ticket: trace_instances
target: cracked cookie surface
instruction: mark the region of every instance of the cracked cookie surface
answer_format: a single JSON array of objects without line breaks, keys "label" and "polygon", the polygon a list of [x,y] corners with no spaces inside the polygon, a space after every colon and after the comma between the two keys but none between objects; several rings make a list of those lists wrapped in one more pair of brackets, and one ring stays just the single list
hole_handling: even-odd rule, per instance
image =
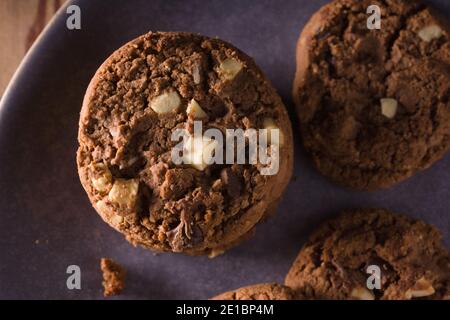
[{"label": "cracked cookie surface", "polygon": [[[279,199],[291,176],[293,152],[291,125],[282,101],[266,78],[251,58],[226,42],[189,33],[160,33],[146,34],[130,42],[112,54],[97,71],[87,90],[81,111],[77,160],[80,178],[92,204],[103,219],[113,227],[124,234],[128,241],[159,251],[180,252],[191,254],[219,254],[245,237]],[[192,133],[194,120],[202,122],[203,130],[215,128],[224,133],[226,129],[262,129],[269,118],[271,125],[279,128],[284,139],[280,145],[280,169],[276,175],[265,176],[260,173],[262,165],[234,164],[227,165],[198,163],[175,165],[170,152],[180,141],[172,142],[171,135],[174,129],[185,129]]]},{"label": "cracked cookie surface", "polygon": [[[325,223],[314,232],[301,250],[285,279],[285,283],[307,299],[354,299],[363,300],[386,299],[394,300],[415,299],[450,299],[450,254],[443,245],[440,231],[422,221],[416,220],[381,209],[362,209],[343,212],[340,216]],[[371,274],[366,273],[369,266],[379,266],[381,289],[367,289],[367,280]]]},{"label": "cracked cookie surface", "polygon": [[[417,1],[388,0],[380,1],[337,0],[321,8],[311,19],[302,32],[297,47],[297,70],[293,90],[304,145],[319,171],[342,185],[358,189],[372,190],[391,186],[428,167],[441,158],[450,149],[450,48],[448,23],[437,16],[431,9]],[[366,9],[371,5],[378,5],[381,10],[381,30],[368,30]]]}]

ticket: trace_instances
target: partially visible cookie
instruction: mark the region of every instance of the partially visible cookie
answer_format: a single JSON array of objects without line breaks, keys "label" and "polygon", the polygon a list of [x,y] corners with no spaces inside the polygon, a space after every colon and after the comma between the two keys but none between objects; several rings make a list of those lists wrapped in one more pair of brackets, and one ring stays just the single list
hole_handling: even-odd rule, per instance
[{"label": "partially visible cookie", "polygon": [[[306,299],[392,299],[396,300],[411,299],[450,299],[450,255],[441,241],[441,235],[438,230],[422,221],[416,220],[381,209],[349,210],[336,218],[325,223],[313,233],[309,240],[301,250],[285,280],[285,284],[305,296]],[[367,279],[371,276],[367,272],[367,266],[377,266],[381,272],[381,289],[368,290]]]},{"label": "partially visible cookie", "polygon": [[212,300],[293,300],[295,297],[293,291],[289,288],[285,286],[274,283],[269,283],[265,284],[261,284],[253,285],[237,289],[232,291],[226,292],[212,298]]},{"label": "partially visible cookie", "polygon": [[[297,45],[297,68],[293,91],[304,145],[319,171],[342,185],[365,190],[372,190],[391,186],[430,166],[450,149],[450,27],[434,11],[417,1],[391,0],[336,0],[323,7],[315,14],[304,28]],[[381,30],[369,29],[367,25],[370,16],[366,9],[375,4],[381,9]]]},{"label": "partially visible cookie", "polygon": [[104,296],[106,297],[120,294],[124,288],[126,275],[126,270],[121,266],[111,259],[109,258],[102,258],[100,262],[100,267],[102,272],[103,280],[102,284],[104,288]]}]

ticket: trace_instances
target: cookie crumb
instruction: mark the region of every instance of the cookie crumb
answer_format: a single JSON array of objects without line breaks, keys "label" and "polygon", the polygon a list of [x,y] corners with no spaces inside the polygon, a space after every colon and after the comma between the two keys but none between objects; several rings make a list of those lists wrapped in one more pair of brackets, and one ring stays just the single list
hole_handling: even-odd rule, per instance
[{"label": "cookie crumb", "polygon": [[109,258],[102,258],[100,261],[100,266],[103,276],[103,280],[102,284],[104,288],[104,296],[107,297],[115,295],[119,295],[122,291],[124,287],[124,285],[126,274],[126,270],[121,266],[111,259]]}]

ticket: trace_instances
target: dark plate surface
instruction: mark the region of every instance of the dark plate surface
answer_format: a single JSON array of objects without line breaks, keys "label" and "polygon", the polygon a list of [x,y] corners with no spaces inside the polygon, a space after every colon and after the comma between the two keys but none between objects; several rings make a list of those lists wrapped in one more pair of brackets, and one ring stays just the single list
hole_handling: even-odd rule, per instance
[{"label": "dark plate surface", "polygon": [[[405,213],[432,223],[442,230],[448,247],[450,243],[450,154],[431,168],[391,189],[375,193],[355,192],[335,186],[315,171],[301,149],[298,136],[296,140],[295,178],[288,188],[277,215],[257,227],[256,236],[218,258],[194,257],[172,254],[158,254],[130,246],[121,235],[107,226],[93,210],[79,182],[75,159],[78,118],[83,95],[89,81],[96,69],[111,52],[129,40],[150,30],[193,31],[229,41],[252,56],[272,81],[292,113],[291,86],[295,68],[295,44],[301,29],[313,12],[328,1],[276,1],[272,0],[192,1],[101,1],[73,1],[82,9],[82,30],[71,31],[66,28],[67,13],[62,9],[26,57],[0,104],[0,298],[102,298],[99,258],[106,256],[112,257],[129,269],[129,275],[125,291],[121,298],[158,299],[208,298],[223,291],[254,283],[273,281],[281,282],[309,232],[322,221],[344,208],[378,206]],[[66,287],[66,267],[77,264],[81,269],[82,289],[70,291]],[[450,17],[450,2],[446,0],[432,1],[446,16]]]}]

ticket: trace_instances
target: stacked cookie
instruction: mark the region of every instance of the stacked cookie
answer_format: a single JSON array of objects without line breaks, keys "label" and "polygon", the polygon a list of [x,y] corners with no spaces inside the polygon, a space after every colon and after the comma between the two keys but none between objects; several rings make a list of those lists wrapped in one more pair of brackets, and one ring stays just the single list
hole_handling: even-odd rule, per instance
[{"label": "stacked cookie", "polygon": [[[248,56],[226,42],[188,33],[149,33],[130,42],[112,54],[97,71],[87,90],[81,111],[77,160],[80,179],[95,209],[106,222],[125,235],[128,241],[159,251],[217,255],[247,236],[255,225],[275,207],[291,176],[293,164],[293,145],[290,121],[282,101],[262,72]],[[279,130],[277,143],[278,171],[271,175],[262,174],[263,163],[208,163],[204,153],[218,140],[194,137],[195,122],[199,123],[205,131],[212,128],[224,133],[230,129],[271,129]],[[194,149],[188,148],[189,164],[175,163],[172,152],[178,143],[173,141],[173,133],[184,128],[193,138]],[[245,145],[241,153],[249,152]]]},{"label": "stacked cookie", "polygon": [[[251,58],[227,42],[189,33],[150,32],[130,42],[112,54],[97,71],[87,90],[81,111],[77,163],[81,182],[93,206],[102,218],[131,242],[157,251],[216,256],[249,236],[256,225],[275,208],[292,175],[293,143],[290,121],[281,99],[265,76]],[[450,28],[436,13],[418,1],[337,0],[320,9],[305,26],[297,44],[297,67],[293,90],[303,144],[319,171],[341,185],[360,190],[373,190],[389,187],[432,165],[450,149]],[[300,252],[285,281],[285,286],[272,283],[246,287],[220,295],[217,299],[376,299],[449,298],[449,254],[443,245],[439,231],[424,223],[383,210],[354,210],[326,223],[315,232]],[[264,163],[223,163],[209,162],[217,154],[216,139],[194,137],[195,123],[201,123],[204,130],[216,129],[224,133],[231,129],[275,129],[280,136],[268,136],[270,154],[278,154],[279,170],[273,175],[261,174]],[[189,164],[174,161],[173,152],[176,148],[172,133],[182,128],[189,134],[188,145],[199,145],[200,151],[187,147]],[[379,7],[383,18],[381,28],[368,28],[366,8]],[[382,274],[378,288],[367,288],[367,269],[372,266]],[[249,151],[249,135],[239,151],[247,155]],[[232,151],[223,148],[225,156]]]}]

